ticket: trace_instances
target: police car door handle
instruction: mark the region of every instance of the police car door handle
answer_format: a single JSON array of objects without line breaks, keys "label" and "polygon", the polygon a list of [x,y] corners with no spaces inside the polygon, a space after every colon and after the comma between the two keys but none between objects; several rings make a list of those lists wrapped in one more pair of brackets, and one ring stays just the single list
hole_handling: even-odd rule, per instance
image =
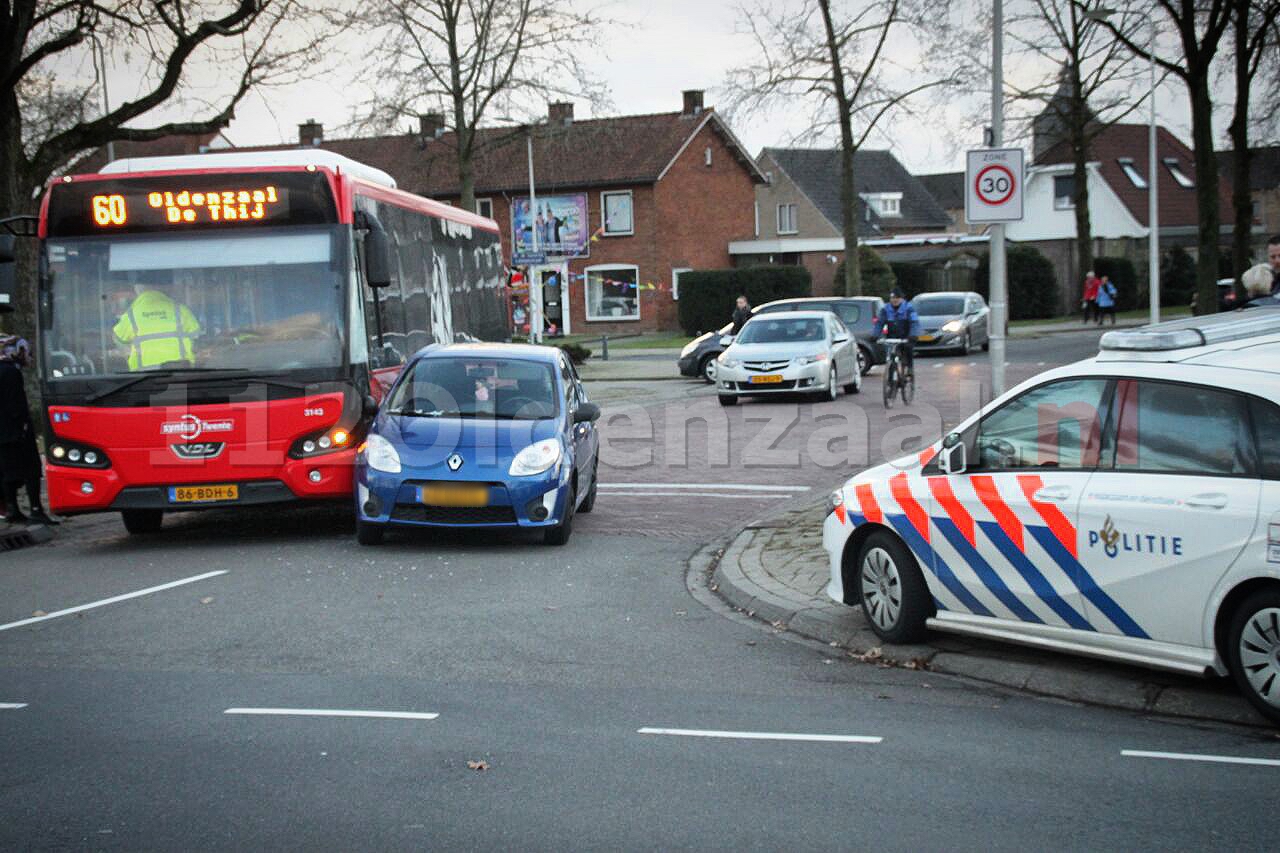
[{"label": "police car door handle", "polygon": [[1033,499],[1037,501],[1063,501],[1068,499],[1071,494],[1071,489],[1067,486],[1047,486],[1039,489],[1033,494]]},{"label": "police car door handle", "polygon": [[1187,498],[1185,502],[1188,506],[1200,508],[1222,509],[1226,507],[1228,502],[1228,496],[1223,493],[1200,493]]}]

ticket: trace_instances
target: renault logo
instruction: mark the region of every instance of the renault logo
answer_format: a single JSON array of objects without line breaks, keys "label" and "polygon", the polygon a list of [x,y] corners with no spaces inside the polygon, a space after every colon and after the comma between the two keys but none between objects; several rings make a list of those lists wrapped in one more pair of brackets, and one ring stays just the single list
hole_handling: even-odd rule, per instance
[{"label": "renault logo", "polygon": [[462,467],[464,460],[458,453],[453,453],[447,460],[447,464],[451,471],[457,471]]}]

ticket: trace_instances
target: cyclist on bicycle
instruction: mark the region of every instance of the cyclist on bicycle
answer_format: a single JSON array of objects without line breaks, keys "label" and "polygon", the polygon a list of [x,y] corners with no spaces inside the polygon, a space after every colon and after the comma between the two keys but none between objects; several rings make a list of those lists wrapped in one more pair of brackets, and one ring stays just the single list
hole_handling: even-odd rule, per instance
[{"label": "cyclist on bicycle", "polygon": [[919,318],[912,304],[906,300],[902,289],[894,288],[889,295],[889,302],[881,308],[878,319],[878,324],[882,337],[903,339],[904,343],[898,348],[906,371],[909,376],[913,371],[913,352],[915,339],[920,332]]}]

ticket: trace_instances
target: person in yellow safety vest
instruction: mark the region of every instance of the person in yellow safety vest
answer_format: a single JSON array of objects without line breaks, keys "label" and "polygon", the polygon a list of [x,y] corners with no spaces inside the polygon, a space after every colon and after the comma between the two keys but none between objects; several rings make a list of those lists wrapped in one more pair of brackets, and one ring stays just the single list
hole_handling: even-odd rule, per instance
[{"label": "person in yellow safety vest", "polygon": [[170,362],[184,362],[194,365],[195,357],[193,342],[201,330],[198,322],[190,309],[154,287],[146,285],[135,285],[137,295],[113,328],[113,333],[119,342],[129,347],[128,364],[130,372],[158,367]]}]

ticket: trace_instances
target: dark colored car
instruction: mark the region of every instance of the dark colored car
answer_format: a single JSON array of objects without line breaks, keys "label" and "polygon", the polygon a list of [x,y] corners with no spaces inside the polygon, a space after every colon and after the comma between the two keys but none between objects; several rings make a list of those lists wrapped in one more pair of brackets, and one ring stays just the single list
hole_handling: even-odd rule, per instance
[{"label": "dark colored car", "polygon": [[779,311],[818,310],[827,310],[835,313],[854,335],[857,345],[858,366],[862,375],[866,375],[873,365],[883,364],[886,359],[885,349],[879,339],[878,316],[885,300],[874,296],[856,297],[816,297],[785,299],[764,304],[755,309],[755,314]]},{"label": "dark colored car", "polygon": [[714,382],[717,356],[727,348],[721,344],[721,338],[732,331],[733,323],[728,323],[717,331],[704,333],[693,340],[682,349],[678,363],[681,375],[692,377],[701,377],[708,382]]},{"label": "dark colored car", "polygon": [[916,340],[915,351],[946,350],[966,354],[979,344],[985,351],[989,346],[989,308],[981,295],[975,292],[925,292],[911,300],[919,319],[921,331]]}]

